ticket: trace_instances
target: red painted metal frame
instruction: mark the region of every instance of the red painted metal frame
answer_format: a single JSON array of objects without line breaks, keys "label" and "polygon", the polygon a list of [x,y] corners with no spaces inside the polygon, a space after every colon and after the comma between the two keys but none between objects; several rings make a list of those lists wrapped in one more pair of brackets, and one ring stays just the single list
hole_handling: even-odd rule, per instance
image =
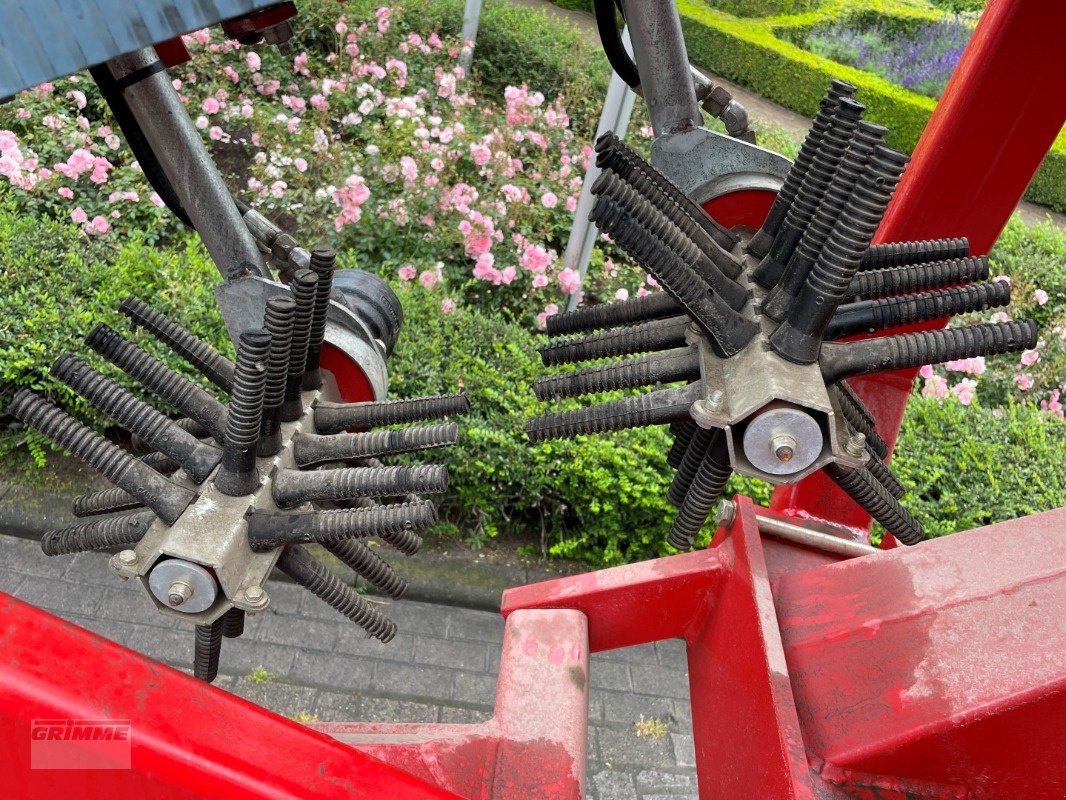
[{"label": "red painted metal frame", "polygon": [[[1066,97],[1061,80],[1066,71],[1066,51],[1060,39],[1066,23],[1066,5],[1056,0],[991,0],[919,143],[878,234],[877,241],[897,241],[966,235],[974,255],[988,253],[1066,120]],[[868,527],[870,517],[820,471],[801,482],[775,489],[771,507],[785,514],[827,519],[854,527]],[[894,446],[917,370],[904,370],[856,379],[851,383],[876,416],[880,435]],[[902,332],[945,327],[946,319],[898,330]]]},{"label": "red painted metal frame", "polygon": [[[478,725],[331,723],[305,728],[4,595],[0,599],[0,741],[8,758],[7,797],[180,798],[441,797],[576,800],[583,797],[590,653],[681,636],[686,641],[700,796],[710,798],[915,800],[941,798],[1053,800],[1066,794],[1066,631],[1058,617],[1066,598],[1066,509],[841,563],[788,543],[769,562],[751,500],[737,496],[737,519],[706,550],[509,590],[501,609],[507,618],[495,715]],[[41,718],[132,718],[132,770],[30,770],[29,721]]]}]

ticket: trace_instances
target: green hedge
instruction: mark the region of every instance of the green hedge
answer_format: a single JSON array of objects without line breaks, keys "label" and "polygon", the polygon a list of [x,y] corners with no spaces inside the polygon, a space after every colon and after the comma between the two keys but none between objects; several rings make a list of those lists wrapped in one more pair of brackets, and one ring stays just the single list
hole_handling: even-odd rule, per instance
[{"label": "green hedge", "polygon": [[1003,408],[963,407],[959,402],[911,396],[891,466],[910,491],[902,501],[933,536],[966,530],[1066,505],[1066,471],[1062,466],[1062,454],[1066,448],[1066,422],[1031,405],[1009,404]]},{"label": "green hedge", "polygon": [[[796,14],[806,4],[799,0],[777,0],[768,4],[757,0],[713,0],[714,9],[705,0],[677,0],[690,58],[694,63],[799,113],[813,117],[831,79],[841,78],[858,85],[870,119],[889,127],[888,144],[910,154],[926,126],[937,101],[902,88],[870,73],[817,56],[788,41],[789,35],[844,16],[873,15],[898,19],[903,24],[938,19],[938,13],[927,8],[905,5],[893,0],[830,0],[814,10]],[[1060,212],[1066,212],[1066,131],[1060,134],[1025,194],[1025,198]],[[560,6],[581,7],[581,0],[555,0]],[[762,9],[760,18],[747,17],[758,9]],[[731,7],[737,17],[721,9]]]},{"label": "green hedge", "polygon": [[[829,82],[834,78],[848,79],[859,87],[862,101],[867,105],[869,118],[887,126],[889,144],[906,152],[912,152],[936,104],[933,100],[897,86],[869,73],[831,61],[808,52],[779,37],[774,31],[809,26],[847,14],[876,12],[881,14],[910,18],[935,18],[935,14],[916,8],[912,9],[884,0],[865,0],[847,3],[833,2],[814,12],[787,17],[772,17],[761,20],[740,19],[710,8],[697,0],[679,0],[678,5],[691,59],[698,64],[800,113],[813,116]],[[1066,134],[1060,134],[1025,195],[1027,199],[1060,211],[1066,211]]]}]

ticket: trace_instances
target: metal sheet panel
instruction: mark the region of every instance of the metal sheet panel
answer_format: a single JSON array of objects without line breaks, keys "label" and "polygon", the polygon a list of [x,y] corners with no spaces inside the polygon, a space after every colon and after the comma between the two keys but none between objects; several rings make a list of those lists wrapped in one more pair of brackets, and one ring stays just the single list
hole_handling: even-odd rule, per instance
[{"label": "metal sheet panel", "polygon": [[0,0],[0,98],[9,96],[47,80],[64,76],[109,59],[227,19],[275,5],[277,0],[121,0]]}]

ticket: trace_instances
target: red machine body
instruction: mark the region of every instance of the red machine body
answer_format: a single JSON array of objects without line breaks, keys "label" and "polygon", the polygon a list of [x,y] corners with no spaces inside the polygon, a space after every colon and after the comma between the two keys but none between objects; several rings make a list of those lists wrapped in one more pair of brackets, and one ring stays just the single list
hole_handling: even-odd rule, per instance
[{"label": "red machine body", "polygon": [[[9,597],[0,595],[0,741],[9,757],[6,797],[21,798],[413,797],[577,800],[584,795],[589,653],[680,636],[686,644],[701,798],[1052,800],[1066,795],[1066,629],[1059,619],[1066,600],[1066,508],[880,554],[851,559],[762,536],[752,501],[738,496],[735,517],[705,550],[510,590],[503,600],[506,629],[494,717],[477,725],[332,723],[304,727]],[[976,254],[988,251],[1066,116],[1066,96],[1058,85],[1066,56],[1058,42],[1062,12],[1043,0],[993,0],[915,155],[880,234],[887,240],[966,234]],[[31,721],[41,719],[133,719],[131,770],[31,770]],[[856,527],[867,524],[865,513],[818,475],[777,490],[769,516],[780,519],[817,517]],[[913,378],[910,372],[856,382],[892,443]],[[768,198],[748,195],[715,200],[710,211],[725,221],[758,223]],[[350,399],[363,399],[365,377],[326,356]]]}]

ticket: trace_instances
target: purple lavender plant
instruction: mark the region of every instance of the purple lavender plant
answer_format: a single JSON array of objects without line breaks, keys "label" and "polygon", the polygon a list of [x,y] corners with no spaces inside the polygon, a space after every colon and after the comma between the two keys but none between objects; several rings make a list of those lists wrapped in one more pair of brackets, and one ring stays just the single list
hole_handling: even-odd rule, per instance
[{"label": "purple lavender plant", "polygon": [[936,98],[942,93],[972,33],[974,20],[971,16],[957,15],[918,26],[910,32],[893,30],[883,23],[860,27],[848,22],[841,22],[825,28],[813,30],[807,37],[806,47],[814,53],[873,73],[915,92]]}]

